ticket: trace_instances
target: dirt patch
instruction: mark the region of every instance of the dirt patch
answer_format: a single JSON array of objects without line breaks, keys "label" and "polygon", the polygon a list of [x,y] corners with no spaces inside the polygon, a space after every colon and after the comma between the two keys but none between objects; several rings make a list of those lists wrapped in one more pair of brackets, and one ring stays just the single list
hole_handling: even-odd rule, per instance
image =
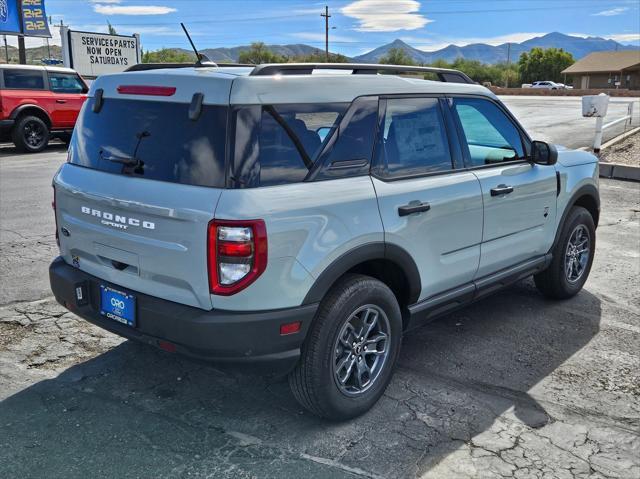
[{"label": "dirt patch", "polygon": [[603,163],[613,163],[626,165],[640,167],[640,132],[638,132],[617,143],[603,151],[600,156],[600,161]]}]

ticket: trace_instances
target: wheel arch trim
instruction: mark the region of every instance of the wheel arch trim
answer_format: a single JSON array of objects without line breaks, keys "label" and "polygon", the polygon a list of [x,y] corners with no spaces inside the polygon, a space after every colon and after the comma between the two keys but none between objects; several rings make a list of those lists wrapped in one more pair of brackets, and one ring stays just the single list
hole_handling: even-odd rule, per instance
[{"label": "wheel arch trim", "polygon": [[594,219],[594,222],[597,228],[599,218],[600,204],[600,198],[598,190],[596,186],[592,184],[585,184],[578,188],[571,196],[563,212],[557,227],[553,244],[550,249],[549,252],[553,251],[559,242],[563,227],[570,211],[578,202],[582,197],[590,197],[595,203],[597,207],[597,215]]},{"label": "wheel arch trim", "polygon": [[15,120],[23,113],[28,110],[37,110],[41,114],[45,116],[48,123],[50,129],[52,125],[52,121],[50,116],[46,110],[39,106],[35,104],[24,104],[15,108],[10,115],[9,118]]},{"label": "wheel arch trim", "polygon": [[403,248],[399,246],[382,242],[374,242],[358,246],[344,253],[333,261],[316,279],[303,301],[302,305],[317,303],[322,299],[337,280],[353,268],[368,261],[387,260],[396,264],[405,275],[409,285],[409,305],[418,301],[421,290],[421,281],[418,267],[409,253]]}]

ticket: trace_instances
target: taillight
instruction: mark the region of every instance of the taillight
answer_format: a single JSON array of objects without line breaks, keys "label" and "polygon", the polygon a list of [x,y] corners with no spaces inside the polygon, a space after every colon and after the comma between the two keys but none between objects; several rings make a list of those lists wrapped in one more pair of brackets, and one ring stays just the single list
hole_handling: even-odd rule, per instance
[{"label": "taillight", "polygon": [[56,229],[55,233],[56,241],[57,245],[60,246],[59,232],[57,216],[56,205],[56,190],[54,185],[53,188],[53,193],[52,208],[54,213],[55,225]]},{"label": "taillight", "polygon": [[221,221],[215,220],[209,223],[208,232],[208,262],[210,293],[218,295],[232,295],[244,289],[256,280],[266,269],[268,255],[266,226],[263,220],[231,221]]}]

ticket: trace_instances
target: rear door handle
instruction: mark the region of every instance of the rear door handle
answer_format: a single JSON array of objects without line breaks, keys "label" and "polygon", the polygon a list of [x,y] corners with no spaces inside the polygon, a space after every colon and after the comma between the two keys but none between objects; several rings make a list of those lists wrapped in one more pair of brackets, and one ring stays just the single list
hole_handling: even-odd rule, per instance
[{"label": "rear door handle", "polygon": [[491,195],[492,197],[504,195],[512,193],[514,191],[514,187],[502,184],[490,190],[491,191]]},{"label": "rear door handle", "polygon": [[67,100],[59,99],[55,101],[57,102],[56,103],[60,104],[64,104],[67,103]]},{"label": "rear door handle", "polygon": [[430,210],[430,204],[417,201],[413,201],[408,204],[398,208],[398,213],[400,217],[402,217],[417,213],[425,212]]}]

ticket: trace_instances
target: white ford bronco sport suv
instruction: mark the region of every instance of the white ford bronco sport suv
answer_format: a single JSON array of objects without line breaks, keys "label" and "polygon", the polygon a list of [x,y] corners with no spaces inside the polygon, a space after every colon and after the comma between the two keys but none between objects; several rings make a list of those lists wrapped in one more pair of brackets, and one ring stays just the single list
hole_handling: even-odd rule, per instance
[{"label": "white ford bronco sport suv", "polygon": [[[494,94],[459,72],[443,69],[373,65],[274,64],[251,67],[198,67],[142,70],[104,76],[93,83],[69,148],[68,162],[61,167],[53,181],[60,256],[50,266],[50,284],[57,300],[75,314],[114,333],[199,359],[245,364],[274,373],[288,373],[293,394],[304,407],[322,417],[346,419],[367,411],[382,395],[392,376],[403,334],[439,315],[468,304],[531,274],[544,296],[567,299],[580,291],[588,277],[594,256],[599,207],[597,158],[585,152],[563,150],[532,139]],[[433,74],[439,81],[422,79]]]}]

